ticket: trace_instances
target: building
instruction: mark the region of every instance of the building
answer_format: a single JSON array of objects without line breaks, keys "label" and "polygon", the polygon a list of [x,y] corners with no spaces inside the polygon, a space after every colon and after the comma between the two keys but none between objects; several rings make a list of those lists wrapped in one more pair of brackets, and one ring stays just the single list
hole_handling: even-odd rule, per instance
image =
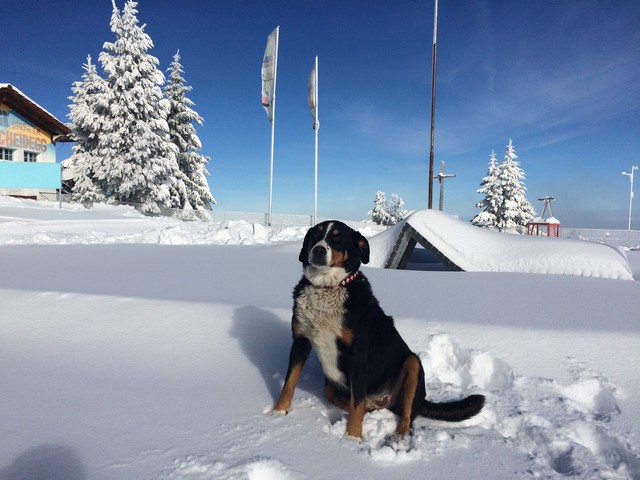
[{"label": "building", "polygon": [[[9,162],[56,163],[56,143],[69,141],[70,129],[54,116],[13,86],[5,83],[0,83],[0,163]],[[37,180],[25,182],[22,180],[7,182],[6,178],[0,178],[0,195],[7,195],[37,199],[48,198],[55,193],[55,189],[47,188],[37,188],[33,183],[37,184]],[[22,188],[21,185],[27,185],[31,188]],[[37,169],[33,169],[34,175],[37,175]]]}]

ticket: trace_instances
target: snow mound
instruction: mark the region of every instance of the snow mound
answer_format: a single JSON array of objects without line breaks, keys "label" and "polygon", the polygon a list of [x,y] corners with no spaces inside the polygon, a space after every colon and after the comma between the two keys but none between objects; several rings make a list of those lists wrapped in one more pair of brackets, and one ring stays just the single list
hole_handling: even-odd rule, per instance
[{"label": "snow mound", "polygon": [[89,210],[78,204],[64,204],[61,210],[56,202],[37,201],[0,197],[0,245],[65,245],[130,243],[135,244],[190,245],[252,245],[302,240],[309,227],[300,226],[278,227],[266,227],[258,223],[252,223],[242,220],[221,222],[187,221],[166,217],[150,217],[137,212],[133,207],[96,204]]},{"label": "snow mound", "polygon": [[384,232],[370,239],[371,251],[370,266],[382,268],[388,259],[405,224],[409,224],[418,233],[437,251],[449,261],[464,271],[473,272],[513,272],[570,275],[631,280],[633,276],[624,252],[620,249],[606,245],[571,239],[506,234],[479,228],[438,211],[430,210],[422,210],[413,213],[402,222]]},{"label": "snow mound", "polygon": [[[514,372],[507,363],[487,352],[464,348],[448,333],[432,333],[417,351],[426,372],[427,397],[431,400],[441,402],[459,398],[479,390],[487,396],[487,402],[482,412],[474,418],[455,424],[431,420],[419,417],[415,420],[413,436],[389,442],[399,418],[386,409],[365,414],[363,429],[364,441],[360,444],[344,439],[347,417],[345,413],[321,407],[320,399],[305,399],[308,408],[319,410],[324,432],[341,439],[344,445],[377,464],[393,466],[429,461],[455,451],[479,448],[477,442],[482,441],[484,449],[501,448],[505,445],[528,457],[528,478],[606,478],[617,479],[636,478],[640,470],[640,459],[634,446],[636,437],[613,427],[613,419],[621,414],[617,401],[621,394],[605,377],[571,358],[567,359],[568,380],[562,381],[533,376],[525,377]],[[299,399],[294,402],[294,407],[300,408]]]},{"label": "snow mound", "polygon": [[229,464],[216,459],[189,457],[183,460],[176,460],[172,469],[168,469],[160,478],[164,480],[212,480],[216,479],[233,480],[288,480],[292,478],[282,464],[276,460],[259,458],[233,464]]},{"label": "snow mound", "polygon": [[544,478],[554,478],[568,476],[575,478],[638,478],[640,463],[636,450],[629,448],[629,434],[612,431],[612,419],[620,414],[616,398],[620,396],[619,390],[600,374],[594,372],[572,359],[568,359],[568,370],[572,378],[565,384],[558,381],[542,378],[515,376],[512,388],[501,391],[499,396],[493,394],[485,419],[485,425],[519,450],[531,455],[533,476]]}]

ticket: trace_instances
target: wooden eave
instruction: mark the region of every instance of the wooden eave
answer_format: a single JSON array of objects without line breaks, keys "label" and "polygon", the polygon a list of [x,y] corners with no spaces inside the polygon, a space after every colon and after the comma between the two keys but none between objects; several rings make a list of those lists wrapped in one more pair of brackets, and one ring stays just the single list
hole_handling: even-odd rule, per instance
[{"label": "wooden eave", "polygon": [[52,135],[54,142],[67,142],[72,140],[69,137],[70,133],[70,129],[56,118],[9,85],[0,86],[0,102],[6,105],[30,121],[36,126],[42,130]]}]

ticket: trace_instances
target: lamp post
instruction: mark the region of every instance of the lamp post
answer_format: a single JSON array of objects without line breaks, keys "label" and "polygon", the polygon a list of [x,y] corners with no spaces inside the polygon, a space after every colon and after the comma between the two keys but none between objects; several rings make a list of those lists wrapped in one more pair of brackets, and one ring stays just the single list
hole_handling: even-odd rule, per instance
[{"label": "lamp post", "polygon": [[633,192],[633,187],[634,171],[638,169],[638,166],[631,166],[631,173],[622,172],[622,175],[626,175],[630,177],[630,193],[629,206],[628,229],[628,237],[627,242],[629,245],[629,241],[631,226],[631,214],[632,210]]}]

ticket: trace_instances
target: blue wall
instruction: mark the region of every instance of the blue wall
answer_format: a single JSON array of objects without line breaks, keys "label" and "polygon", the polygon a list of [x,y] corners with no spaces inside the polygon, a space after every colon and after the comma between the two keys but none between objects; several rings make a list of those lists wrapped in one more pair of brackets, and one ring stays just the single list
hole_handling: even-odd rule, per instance
[{"label": "blue wall", "polygon": [[20,162],[0,161],[0,188],[31,188],[42,189],[46,188],[61,189],[61,165],[58,163]]}]

